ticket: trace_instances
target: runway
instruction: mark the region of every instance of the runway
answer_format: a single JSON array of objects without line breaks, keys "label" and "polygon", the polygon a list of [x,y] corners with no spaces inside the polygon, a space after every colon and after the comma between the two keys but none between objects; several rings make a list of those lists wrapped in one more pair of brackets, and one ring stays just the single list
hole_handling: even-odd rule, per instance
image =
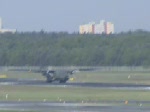
[{"label": "runway", "polygon": [[134,106],[129,106],[123,105],[125,106],[119,106],[111,105],[106,103],[90,104],[74,103],[64,103],[48,102],[18,102],[11,101],[7,102],[0,102],[0,110],[6,110],[23,111],[30,111],[47,112],[149,112],[150,108],[150,107]]},{"label": "runway", "polygon": [[85,87],[100,88],[114,89],[118,89],[133,90],[150,90],[150,85],[146,85],[134,84],[130,84],[114,83],[88,83],[74,82],[60,83],[56,82],[52,83],[49,83],[43,80],[38,80],[28,79],[24,80],[26,79],[0,79],[0,85],[16,85],[23,86],[21,85],[37,86],[52,87]]}]

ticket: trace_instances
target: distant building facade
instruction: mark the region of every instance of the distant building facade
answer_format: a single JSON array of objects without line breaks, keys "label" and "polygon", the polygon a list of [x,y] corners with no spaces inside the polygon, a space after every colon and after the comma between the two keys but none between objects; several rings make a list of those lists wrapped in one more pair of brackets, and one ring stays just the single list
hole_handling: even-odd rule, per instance
[{"label": "distant building facade", "polygon": [[114,24],[110,22],[107,22],[103,20],[102,21],[101,20],[99,24],[95,24],[95,22],[90,23],[88,24],[80,25],[79,28],[79,33],[82,34],[113,34],[114,32]]},{"label": "distant building facade", "polygon": [[105,21],[103,19],[102,22],[101,20],[99,24],[95,24],[95,34],[105,34],[106,32],[105,25]]},{"label": "distant building facade", "polygon": [[2,29],[2,19],[0,17],[0,29]]},{"label": "distant building facade", "polygon": [[94,31],[95,26],[94,28],[95,23],[93,22],[91,22],[91,23],[83,25],[81,25],[79,26],[80,34],[90,34],[88,33],[93,34],[94,34],[95,29]]},{"label": "distant building facade", "polygon": [[106,33],[107,34],[113,34],[114,32],[114,24],[113,24],[110,22],[106,22],[106,27],[105,25],[106,31],[105,29]]},{"label": "distant building facade", "polygon": [[15,33],[16,31],[16,29],[3,29],[2,19],[0,17],[0,33]]}]

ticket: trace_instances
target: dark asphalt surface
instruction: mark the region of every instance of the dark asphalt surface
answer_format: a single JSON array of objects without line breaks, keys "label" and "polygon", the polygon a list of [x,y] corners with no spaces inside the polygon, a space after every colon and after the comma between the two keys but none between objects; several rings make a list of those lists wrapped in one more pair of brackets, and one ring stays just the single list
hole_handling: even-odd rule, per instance
[{"label": "dark asphalt surface", "polygon": [[30,111],[47,112],[150,112],[150,107],[136,106],[125,106],[127,105],[121,106],[114,106],[107,104],[100,103],[98,104],[92,105],[94,104],[90,104],[74,103],[64,103],[42,102],[0,102],[0,110],[8,110],[25,111]]},{"label": "dark asphalt surface", "polygon": [[50,83],[45,82],[47,81],[41,80],[35,80],[25,79],[27,80],[23,79],[0,79],[0,85],[20,85],[18,86],[25,85],[40,86],[51,87],[49,86],[56,87],[65,87],[63,86],[68,87],[92,87],[101,88],[116,89],[121,89],[136,90],[150,90],[150,85],[145,85],[133,84],[129,84],[113,83],[73,83],[75,82],[69,83],[71,82],[63,83],[56,83],[58,82]]}]

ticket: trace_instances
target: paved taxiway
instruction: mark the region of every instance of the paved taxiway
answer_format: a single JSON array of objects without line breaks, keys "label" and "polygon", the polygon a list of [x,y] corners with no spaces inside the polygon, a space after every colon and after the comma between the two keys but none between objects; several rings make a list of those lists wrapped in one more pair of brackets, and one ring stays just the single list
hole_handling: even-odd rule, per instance
[{"label": "paved taxiway", "polygon": [[19,86],[24,85],[40,86],[43,86],[48,87],[46,86],[53,87],[92,87],[101,88],[116,89],[135,90],[150,90],[150,85],[145,85],[133,84],[129,84],[113,83],[82,83],[78,82],[80,83],[75,82],[59,83],[55,82],[57,83],[53,82],[55,83],[47,83],[46,81],[42,80],[37,80],[25,79],[27,80],[23,79],[1,79],[0,81],[0,85],[21,85]]},{"label": "paved taxiway", "polygon": [[47,112],[148,112],[150,111],[150,107],[134,106],[115,106],[108,104],[104,103],[106,104],[101,103],[97,104],[90,104],[74,103],[63,103],[47,102],[16,102],[12,101],[14,102],[0,102],[0,110],[7,110],[24,111],[30,111]]}]

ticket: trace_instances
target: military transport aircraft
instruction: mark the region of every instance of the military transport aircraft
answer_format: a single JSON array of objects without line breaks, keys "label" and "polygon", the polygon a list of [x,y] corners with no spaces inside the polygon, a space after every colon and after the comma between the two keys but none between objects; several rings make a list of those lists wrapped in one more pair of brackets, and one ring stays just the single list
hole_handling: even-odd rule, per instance
[{"label": "military transport aircraft", "polygon": [[15,69],[17,68],[13,69],[9,69],[9,71],[28,71],[36,73],[40,73],[44,76],[46,77],[47,81],[47,82],[51,83],[57,81],[60,83],[65,83],[69,80],[71,75],[76,73],[80,71],[90,71],[94,69],[84,68],[77,68],[65,69],[67,68],[63,69],[48,69],[47,67],[45,68],[41,67],[43,68],[38,69],[34,70],[36,69],[21,69],[23,68]]},{"label": "military transport aircraft", "polygon": [[42,71],[42,75],[46,77],[48,83],[49,82],[50,83],[55,81],[59,81],[59,83],[66,83],[66,81],[68,81],[70,77],[69,76],[77,72],[77,70],[68,71],[66,70],[54,70],[56,71],[52,70],[48,70],[46,71]]}]

